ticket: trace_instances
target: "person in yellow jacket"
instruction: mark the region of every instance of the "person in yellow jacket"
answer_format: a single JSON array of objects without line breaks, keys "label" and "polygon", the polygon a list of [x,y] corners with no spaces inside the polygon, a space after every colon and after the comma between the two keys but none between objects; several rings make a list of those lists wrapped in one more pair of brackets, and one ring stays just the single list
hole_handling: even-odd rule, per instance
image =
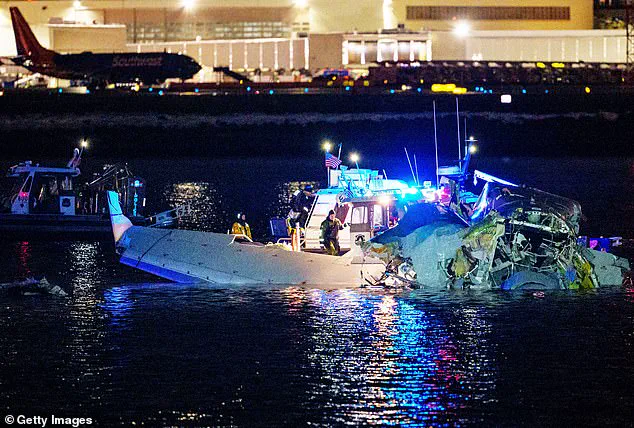
[{"label": "person in yellow jacket", "polygon": [[233,224],[231,230],[231,234],[244,235],[251,239],[252,239],[251,230],[249,225],[246,221],[246,215],[243,213],[239,213],[236,220]]}]

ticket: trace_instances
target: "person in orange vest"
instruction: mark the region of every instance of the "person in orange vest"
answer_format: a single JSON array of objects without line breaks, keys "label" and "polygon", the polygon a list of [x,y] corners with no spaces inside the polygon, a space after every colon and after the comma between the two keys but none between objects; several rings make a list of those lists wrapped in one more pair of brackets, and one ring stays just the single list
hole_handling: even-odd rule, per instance
[{"label": "person in orange vest", "polygon": [[239,213],[237,216],[237,220],[233,224],[231,230],[231,234],[240,235],[244,235],[251,239],[252,239],[251,230],[249,225],[246,221],[246,216],[244,213]]}]

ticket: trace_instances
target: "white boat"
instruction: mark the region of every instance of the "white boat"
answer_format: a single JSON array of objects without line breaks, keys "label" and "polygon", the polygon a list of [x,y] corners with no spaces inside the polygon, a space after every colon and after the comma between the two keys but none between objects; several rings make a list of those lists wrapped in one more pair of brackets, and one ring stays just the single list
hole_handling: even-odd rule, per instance
[{"label": "white boat", "polygon": [[[358,242],[369,240],[377,234],[393,226],[391,216],[398,200],[409,199],[415,200],[424,197],[427,190],[433,195],[435,190],[430,187],[421,189],[409,186],[405,181],[387,178],[377,170],[363,169],[350,169],[342,165],[340,169],[330,170],[330,187],[317,191],[305,224],[300,225],[305,228],[301,246],[304,251],[321,252],[320,236],[321,232],[320,228],[321,224],[326,218],[330,210],[334,210],[338,219],[349,226],[340,231],[339,240],[342,251],[353,250]],[[282,237],[281,242],[289,240]]]},{"label": "white boat", "polygon": [[107,192],[112,227],[117,249],[122,264],[180,283],[205,282],[233,285],[266,284],[300,285],[327,288],[358,287],[379,276],[385,271],[385,265],[377,259],[364,257],[360,251],[353,250],[340,257],[304,252],[293,252],[280,245],[267,245],[237,239],[235,235],[183,230],[167,230],[133,225],[122,212],[117,192]]}]

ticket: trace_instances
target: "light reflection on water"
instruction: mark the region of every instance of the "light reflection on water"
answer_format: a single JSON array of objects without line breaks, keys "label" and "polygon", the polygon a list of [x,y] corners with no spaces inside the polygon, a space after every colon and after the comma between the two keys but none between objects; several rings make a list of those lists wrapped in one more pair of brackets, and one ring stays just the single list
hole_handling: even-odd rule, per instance
[{"label": "light reflection on water", "polygon": [[[612,367],[625,367],[634,353],[632,341],[634,305],[628,290],[591,293],[556,293],[537,296],[500,293],[384,293],[360,290],[321,291],[298,288],[225,288],[214,285],[122,284],[101,290],[82,286],[67,300],[28,297],[5,300],[0,308],[0,346],[2,350],[0,380],[4,386],[0,398],[11,409],[87,409],[106,426],[121,423],[220,425],[374,425],[446,426],[513,423],[519,410],[524,421],[557,416],[550,402],[566,407],[580,401],[606,407],[601,414],[622,422],[613,405],[618,404],[620,411],[631,410],[632,401],[614,400],[614,396],[631,397],[632,372],[624,371],[618,383],[609,370],[602,371],[596,360],[610,358]],[[90,265],[91,245],[78,251],[85,256],[87,285],[94,266]],[[560,378],[562,369],[573,383],[553,387],[548,377]],[[571,423],[584,419],[583,411],[566,416]],[[539,363],[539,376],[527,371],[525,365]],[[566,364],[563,355],[573,354],[575,365]],[[518,390],[531,391],[527,394],[517,403]],[[593,381],[579,389],[598,375],[607,383]],[[575,394],[563,394],[562,390],[573,388]],[[541,336],[548,327],[549,340]],[[567,345],[553,348],[553,342]]]},{"label": "light reflection on water", "polygon": [[222,196],[215,185],[209,182],[182,182],[170,185],[163,192],[163,198],[170,208],[175,208],[181,205],[189,205],[191,208],[191,214],[181,219],[179,223],[180,228],[193,230],[218,232],[225,233],[229,223],[229,218],[223,204]]},{"label": "light reflection on water", "polygon": [[329,396],[331,401],[325,422],[335,424],[344,421],[357,424],[386,425],[406,424],[411,425],[434,426],[454,425],[463,422],[459,410],[469,405],[469,400],[494,400],[494,366],[490,354],[494,349],[486,344],[488,332],[486,321],[477,317],[478,313],[471,313],[459,332],[460,336],[480,338],[480,349],[474,349],[469,341],[456,337],[445,327],[443,319],[419,306],[391,295],[383,296],[366,295],[345,290],[335,293],[311,291],[310,299],[314,306],[311,324],[313,346],[307,356],[310,368],[318,368],[322,377],[310,393],[311,401],[318,402]]}]

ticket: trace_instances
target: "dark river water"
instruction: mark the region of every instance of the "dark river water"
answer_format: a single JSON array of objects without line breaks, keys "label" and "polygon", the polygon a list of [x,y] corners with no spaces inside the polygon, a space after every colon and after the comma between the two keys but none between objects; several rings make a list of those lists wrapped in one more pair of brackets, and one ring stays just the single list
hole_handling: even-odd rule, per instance
[{"label": "dark river water", "polygon": [[[229,288],[217,286],[168,284],[118,264],[111,242],[4,242],[0,247],[0,284],[39,275],[69,291],[69,298],[0,295],[0,416],[85,417],[100,426],[332,426],[355,425],[468,426],[631,426],[634,412],[634,288],[622,287],[585,292],[514,294],[489,291],[458,291],[310,290],[292,287]],[[257,238],[267,239],[267,218],[285,213],[290,193],[301,183],[324,181],[321,158],[234,158],[228,159],[181,158],[175,159],[132,159],[130,169],[147,180],[149,212],[191,201],[194,213],[181,227],[224,232],[236,212],[245,211]],[[581,233],[634,238],[634,159],[528,158],[482,158],[477,168],[581,201],[585,216]],[[409,168],[403,159],[363,158],[363,166],[385,168],[389,176],[407,178]],[[422,177],[428,177],[432,166],[430,159],[418,159]],[[107,160],[86,158],[82,167],[88,172]]]}]

